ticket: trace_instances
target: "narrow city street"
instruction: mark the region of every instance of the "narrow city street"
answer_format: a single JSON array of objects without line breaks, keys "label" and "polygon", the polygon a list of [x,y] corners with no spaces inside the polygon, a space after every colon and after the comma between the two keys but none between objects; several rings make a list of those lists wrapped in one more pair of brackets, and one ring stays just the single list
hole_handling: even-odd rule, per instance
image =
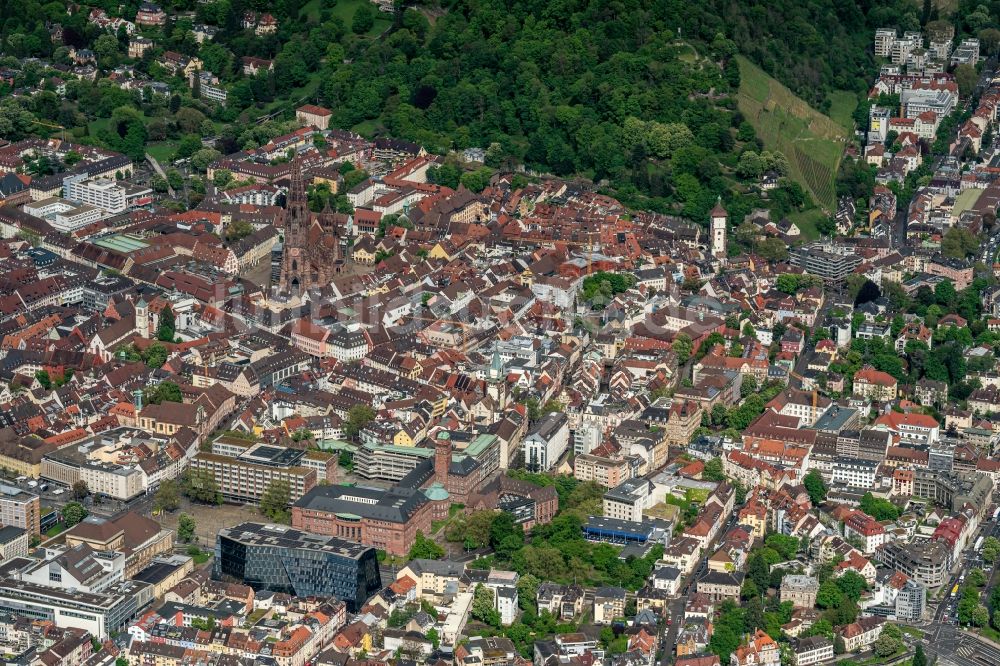
[{"label": "narrow city street", "polygon": [[[982,592],[984,604],[992,588],[1000,582],[997,569],[984,564],[979,553],[973,553],[971,548],[964,552],[962,559],[943,588],[945,594],[939,602],[932,602],[933,614],[927,622],[910,624],[924,630],[926,634],[925,648],[928,654],[938,657],[940,666],[983,666],[987,664],[1000,664],[1000,647],[991,644],[958,626],[956,612],[959,595],[952,595],[951,591],[962,582],[969,571],[975,568],[981,568],[989,573],[989,579]],[[1000,538],[1000,523],[988,518],[980,527],[972,542],[980,537],[995,536]]]},{"label": "narrow city street", "polygon": [[715,552],[715,547],[720,539],[736,525],[736,518],[733,514],[722,527],[713,541],[704,551],[692,575],[686,577],[679,597],[668,604],[669,616],[671,620],[671,625],[665,627],[661,634],[660,647],[662,653],[661,666],[669,666],[673,661],[677,636],[684,623],[684,612],[688,602],[695,592],[696,581],[706,572],[708,557]]}]

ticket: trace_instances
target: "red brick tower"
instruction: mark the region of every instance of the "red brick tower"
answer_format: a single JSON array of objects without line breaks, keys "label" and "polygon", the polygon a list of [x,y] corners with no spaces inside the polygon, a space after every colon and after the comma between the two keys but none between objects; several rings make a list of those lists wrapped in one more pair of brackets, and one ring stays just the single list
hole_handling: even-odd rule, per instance
[{"label": "red brick tower", "polygon": [[448,477],[451,460],[451,447],[450,440],[446,438],[437,438],[435,446],[435,481],[441,484],[447,491],[448,487]]}]

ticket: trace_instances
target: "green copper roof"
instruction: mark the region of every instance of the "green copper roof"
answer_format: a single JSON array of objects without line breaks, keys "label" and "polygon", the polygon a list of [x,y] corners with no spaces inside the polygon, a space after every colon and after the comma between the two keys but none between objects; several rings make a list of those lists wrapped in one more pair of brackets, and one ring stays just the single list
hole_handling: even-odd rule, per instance
[{"label": "green copper roof", "polygon": [[448,499],[450,495],[441,483],[436,482],[423,491],[429,500],[434,501],[443,501]]},{"label": "green copper roof", "polygon": [[105,237],[92,241],[93,244],[108,249],[124,253],[131,252],[149,247],[148,243],[133,236],[122,234],[115,234],[110,236]]},{"label": "green copper roof", "polygon": [[497,436],[492,434],[479,434],[463,451],[463,452],[474,457],[480,454],[497,440]]}]

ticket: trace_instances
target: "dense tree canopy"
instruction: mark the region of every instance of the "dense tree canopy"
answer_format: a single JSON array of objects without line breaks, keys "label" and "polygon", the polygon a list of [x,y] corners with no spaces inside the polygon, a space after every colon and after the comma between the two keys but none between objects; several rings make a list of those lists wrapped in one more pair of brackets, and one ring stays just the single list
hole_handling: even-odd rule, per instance
[{"label": "dense tree canopy", "polygon": [[86,518],[88,513],[85,507],[78,502],[73,501],[66,504],[62,511],[63,522],[66,528],[72,527]]},{"label": "dense tree canopy", "polygon": [[827,486],[819,470],[814,469],[807,473],[803,480],[804,485],[814,506],[817,506],[825,501],[828,490]]},{"label": "dense tree canopy", "polygon": [[425,537],[422,532],[418,531],[414,542],[408,554],[409,559],[441,559],[445,554],[443,548],[432,539]]},{"label": "dense tree canopy", "polygon": [[190,543],[195,539],[196,523],[194,519],[187,513],[182,513],[178,518],[178,523],[177,532],[179,540],[185,543]]},{"label": "dense tree canopy", "polygon": [[860,509],[865,513],[880,521],[897,519],[901,513],[899,508],[887,500],[874,497],[871,492],[867,492],[862,498],[860,505]]},{"label": "dense tree canopy", "polygon": [[290,487],[287,481],[279,479],[274,479],[268,485],[260,500],[260,508],[262,513],[267,516],[269,520],[279,523],[287,523],[290,519],[290,514],[288,508],[290,501]]}]

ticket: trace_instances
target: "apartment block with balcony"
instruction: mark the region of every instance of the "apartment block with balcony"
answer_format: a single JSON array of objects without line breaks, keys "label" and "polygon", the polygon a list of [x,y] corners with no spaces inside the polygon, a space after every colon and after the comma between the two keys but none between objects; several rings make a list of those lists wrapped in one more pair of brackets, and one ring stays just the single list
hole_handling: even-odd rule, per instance
[{"label": "apartment block with balcony", "polygon": [[593,481],[609,489],[616,487],[633,476],[635,469],[630,460],[624,458],[616,459],[588,454],[579,454],[573,460],[575,478],[581,481]]},{"label": "apartment block with balcony", "polygon": [[15,487],[0,483],[0,524],[21,528],[25,530],[31,535],[40,534],[41,503],[38,496]]},{"label": "apartment block with balcony", "polygon": [[875,559],[886,567],[902,573],[926,587],[935,588],[947,582],[952,561],[951,552],[945,543],[938,541],[918,541],[908,544],[891,541],[875,550]]}]

